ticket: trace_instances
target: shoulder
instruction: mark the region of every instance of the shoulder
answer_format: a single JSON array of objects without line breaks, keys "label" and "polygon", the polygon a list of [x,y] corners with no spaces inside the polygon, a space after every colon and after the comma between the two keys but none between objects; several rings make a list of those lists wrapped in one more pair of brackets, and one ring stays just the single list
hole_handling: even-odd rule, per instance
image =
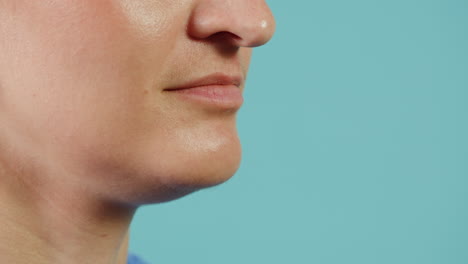
[{"label": "shoulder", "polygon": [[127,260],[127,264],[150,264],[146,262],[136,255],[131,253],[128,256]]}]

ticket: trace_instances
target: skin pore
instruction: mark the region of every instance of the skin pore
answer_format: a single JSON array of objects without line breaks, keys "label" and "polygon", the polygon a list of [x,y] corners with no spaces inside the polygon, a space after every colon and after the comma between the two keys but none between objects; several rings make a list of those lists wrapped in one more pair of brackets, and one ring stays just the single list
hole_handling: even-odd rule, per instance
[{"label": "skin pore", "polygon": [[274,33],[274,20],[264,0],[52,0],[44,1],[15,0],[0,0],[0,203],[0,263],[34,264],[51,263],[91,263],[126,264],[128,241],[128,229],[135,211],[140,205],[173,200],[200,189],[216,185],[228,180],[240,166],[241,150],[236,128],[236,108],[214,108],[184,100],[165,90],[214,73],[238,76],[242,81],[239,88],[243,91],[252,48],[267,43]]}]

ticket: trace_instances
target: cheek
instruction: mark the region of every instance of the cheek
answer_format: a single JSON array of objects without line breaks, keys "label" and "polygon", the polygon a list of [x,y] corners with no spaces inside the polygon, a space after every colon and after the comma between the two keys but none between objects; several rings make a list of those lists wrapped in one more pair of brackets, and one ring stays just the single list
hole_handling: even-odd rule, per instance
[{"label": "cheek", "polygon": [[157,36],[145,35],[141,26],[136,26],[130,22],[128,15],[113,1],[70,1],[65,0],[47,4],[35,4],[35,0],[28,2],[10,25],[7,33],[10,50],[1,64],[2,84],[1,111],[7,116],[16,118],[10,121],[16,125],[18,130],[39,141],[52,139],[56,141],[48,143],[94,145],[98,140],[101,147],[125,138],[139,129],[143,122],[145,109],[150,88],[154,80],[150,71],[158,71],[155,62],[163,62],[170,46],[169,37],[159,43],[160,53],[151,52],[146,41]]},{"label": "cheek", "polygon": [[167,30],[176,20],[175,14],[177,10],[176,9],[183,5],[184,0],[175,1],[171,0],[141,0],[137,1],[133,0],[116,0],[115,3],[116,8],[124,15],[129,24],[143,36],[150,39],[157,38],[162,35],[165,35]]}]

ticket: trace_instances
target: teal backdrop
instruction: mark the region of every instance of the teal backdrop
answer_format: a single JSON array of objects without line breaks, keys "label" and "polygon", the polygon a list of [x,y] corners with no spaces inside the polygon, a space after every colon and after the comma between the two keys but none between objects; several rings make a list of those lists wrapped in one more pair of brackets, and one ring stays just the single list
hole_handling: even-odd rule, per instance
[{"label": "teal backdrop", "polygon": [[245,105],[239,113],[239,131],[243,145],[243,161],[240,169],[229,182],[168,203],[141,207],[132,225],[130,249],[154,264],[299,264],[468,264],[468,0],[394,0],[390,1],[358,0],[268,1],[277,19],[277,31],[271,43],[255,50],[245,93]]}]

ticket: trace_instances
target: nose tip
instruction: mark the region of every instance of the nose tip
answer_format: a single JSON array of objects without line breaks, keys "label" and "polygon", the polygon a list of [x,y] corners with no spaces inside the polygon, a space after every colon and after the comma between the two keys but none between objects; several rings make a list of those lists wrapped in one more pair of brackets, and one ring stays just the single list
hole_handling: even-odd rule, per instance
[{"label": "nose tip", "polygon": [[263,45],[271,39],[275,30],[275,21],[270,9],[264,0],[201,0],[194,9],[190,21],[188,28],[188,32],[191,37],[198,39],[206,39],[216,34],[225,33],[230,36],[230,43],[236,46],[243,47],[255,47]]},{"label": "nose tip", "polygon": [[267,43],[272,37],[274,33],[275,29],[275,21],[270,11],[268,11],[268,18],[260,19],[253,19],[256,20],[248,24],[239,25],[240,31],[239,29],[240,35],[237,41],[239,46],[251,47],[255,47],[263,45]]}]

